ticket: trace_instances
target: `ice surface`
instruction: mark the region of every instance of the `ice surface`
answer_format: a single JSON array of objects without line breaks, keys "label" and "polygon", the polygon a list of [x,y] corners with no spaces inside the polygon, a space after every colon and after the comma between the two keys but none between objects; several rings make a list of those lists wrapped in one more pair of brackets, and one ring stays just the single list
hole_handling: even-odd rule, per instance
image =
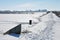
[{"label": "ice surface", "polygon": [[[7,14],[3,14],[4,15],[0,14],[0,17],[2,17],[2,18],[0,18],[0,21],[7,21],[8,20],[8,21],[12,21],[13,20],[14,21],[20,22],[20,19],[21,21],[24,21],[25,18],[26,18],[26,20],[25,21],[28,21],[27,19],[29,19],[29,20],[31,19],[35,21],[38,21],[38,23],[37,24],[34,24],[34,26],[26,24],[26,25],[22,25],[22,31],[26,30],[31,31],[31,33],[26,33],[26,34],[22,33],[18,39],[17,37],[14,37],[10,35],[3,35],[1,32],[0,37],[1,40],[60,40],[60,33],[59,33],[60,32],[60,18],[57,17],[55,14],[52,13],[49,13],[49,14],[45,15],[43,17],[41,17],[41,21],[38,21],[38,19],[36,19],[36,17],[38,18],[39,17],[44,14],[46,14],[46,13],[43,13],[40,15],[40,13],[37,14],[36,13],[32,15],[32,14],[25,15],[25,14],[23,15],[21,14],[21,17],[20,14],[18,15],[18,14],[15,14],[13,15],[13,14],[9,14],[7,15]],[[15,26],[16,24],[8,24],[6,25],[6,24],[4,24],[2,25],[2,24],[0,24],[0,31],[4,31],[2,29],[4,29],[6,31],[7,29],[10,29],[8,27],[12,27],[12,26]],[[2,26],[4,26],[3,28]],[[7,28],[5,28],[6,26]],[[7,17],[7,16],[9,16]],[[27,17],[27,16],[29,16]],[[22,18],[24,18],[22,19]],[[10,19],[12,19],[10,20]],[[2,16],[3,16],[3,17]],[[11,18],[12,17],[12,18]],[[31,27],[30,27],[31,26]]]}]

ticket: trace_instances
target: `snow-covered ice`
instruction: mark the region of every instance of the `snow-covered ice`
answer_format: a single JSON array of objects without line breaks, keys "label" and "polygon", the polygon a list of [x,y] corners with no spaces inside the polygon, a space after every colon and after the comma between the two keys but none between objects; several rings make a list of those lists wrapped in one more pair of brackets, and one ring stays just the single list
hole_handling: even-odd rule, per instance
[{"label": "snow-covered ice", "polygon": [[[35,13],[35,14],[0,14],[0,40],[60,40],[60,33],[59,32],[60,32],[60,18],[56,16],[55,14],[52,13],[46,14],[46,13]],[[28,22],[29,20],[33,20],[33,22],[37,22],[37,24],[29,25],[29,24],[22,24],[22,31],[24,31],[24,30],[32,31],[30,33],[26,33],[24,34],[24,33],[21,33],[20,37],[13,37],[13,36],[7,34],[7,35],[3,35],[4,32],[8,31],[10,29],[19,24],[13,24],[12,22]],[[46,14],[46,15],[43,16],[43,17],[40,17],[41,15]],[[41,21],[38,20],[40,18]],[[3,22],[3,21],[5,21]],[[6,22],[8,22],[6,23]],[[11,22],[11,23],[10,23]]]}]

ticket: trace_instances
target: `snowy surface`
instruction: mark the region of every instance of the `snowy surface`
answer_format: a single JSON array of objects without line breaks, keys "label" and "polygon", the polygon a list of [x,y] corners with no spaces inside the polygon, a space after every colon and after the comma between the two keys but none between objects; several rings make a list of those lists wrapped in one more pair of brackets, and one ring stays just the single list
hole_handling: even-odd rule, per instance
[{"label": "snowy surface", "polygon": [[[35,14],[0,14],[0,40],[60,40],[60,33],[59,32],[60,32],[60,18],[56,16],[55,14],[52,13],[46,14],[46,13],[35,13]],[[33,20],[34,22],[38,22],[37,24],[29,25],[29,24],[24,24],[22,25],[22,31],[24,31],[24,30],[32,31],[30,33],[26,33],[24,34],[24,33],[21,33],[21,35],[19,37],[15,37],[7,34],[7,35],[3,35],[3,33],[12,28],[15,26],[19,24],[13,24],[13,23],[10,23],[12,20],[13,22],[28,22],[29,20]],[[43,16],[43,17],[40,17],[41,15],[46,14],[46,15]],[[38,20],[37,18],[40,18],[41,21]],[[9,23],[8,22],[6,23],[6,21],[10,21]],[[3,22],[4,21],[4,22]],[[10,24],[9,24],[10,23]]]}]

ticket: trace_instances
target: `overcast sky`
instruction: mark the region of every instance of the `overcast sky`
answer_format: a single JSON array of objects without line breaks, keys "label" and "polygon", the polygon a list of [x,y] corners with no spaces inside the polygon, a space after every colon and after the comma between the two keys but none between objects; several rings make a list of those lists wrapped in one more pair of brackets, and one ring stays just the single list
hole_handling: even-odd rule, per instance
[{"label": "overcast sky", "polygon": [[42,11],[42,9],[55,10],[60,10],[60,0],[0,0],[0,10],[31,10],[29,9],[34,10],[41,9]]}]

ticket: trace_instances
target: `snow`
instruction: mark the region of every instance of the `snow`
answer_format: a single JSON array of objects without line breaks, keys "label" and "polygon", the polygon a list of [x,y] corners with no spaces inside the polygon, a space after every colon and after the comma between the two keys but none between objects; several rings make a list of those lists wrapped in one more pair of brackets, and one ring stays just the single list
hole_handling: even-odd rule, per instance
[{"label": "snow", "polygon": [[19,24],[0,24],[0,33],[2,30],[2,33],[4,33],[11,29],[12,28],[18,25]]},{"label": "snow", "polygon": [[[37,22],[37,24],[29,25],[29,24],[22,24],[22,32],[23,32],[24,30],[32,31],[30,33],[25,33],[25,34],[24,33],[21,33],[21,35],[19,37],[15,37],[7,34],[7,35],[4,35],[2,33],[0,33],[0,38],[1,40],[60,40],[60,18],[58,17],[54,14],[52,12],[48,14],[45,13],[41,13],[41,14],[40,13],[35,13],[35,14],[0,14],[0,16],[1,17],[0,20],[1,22],[0,22],[0,31],[3,32],[3,33],[6,32],[7,30],[9,30],[19,24],[13,24],[13,23],[10,23],[12,20],[13,22],[28,22],[29,20],[33,20],[33,22]],[[41,15],[46,14],[46,15],[43,16],[43,17],[40,17]],[[42,20],[40,21],[37,18],[40,18]],[[7,24],[6,21],[8,21]],[[3,21],[5,21],[4,23]],[[9,21],[10,21],[10,22]]]},{"label": "snow", "polygon": [[[60,26],[59,28],[60,24],[60,20],[59,22],[60,18],[58,17],[54,14],[50,13],[51,14],[48,14],[41,18],[42,20],[42,22],[40,22],[29,30],[30,31],[32,31],[32,33],[28,34],[26,34],[26,39],[31,40],[60,40],[60,35],[59,30],[60,32]],[[59,20],[58,21],[58,19],[59,19]],[[43,26],[42,27],[42,25],[43,25]],[[43,30],[42,31],[42,29],[43,29]]]},{"label": "snow", "polygon": [[[29,31],[32,31],[34,33],[39,33],[41,31],[45,29],[46,27],[46,23],[42,22],[41,22],[37,24],[31,28],[29,28]],[[39,31],[39,32],[38,32],[38,31]]]},{"label": "snow", "polygon": [[[60,40],[60,22],[56,22],[55,24],[56,25],[52,27],[54,27],[54,32],[55,32],[54,36],[54,40]],[[58,29],[57,30],[57,28],[58,28]]]}]

